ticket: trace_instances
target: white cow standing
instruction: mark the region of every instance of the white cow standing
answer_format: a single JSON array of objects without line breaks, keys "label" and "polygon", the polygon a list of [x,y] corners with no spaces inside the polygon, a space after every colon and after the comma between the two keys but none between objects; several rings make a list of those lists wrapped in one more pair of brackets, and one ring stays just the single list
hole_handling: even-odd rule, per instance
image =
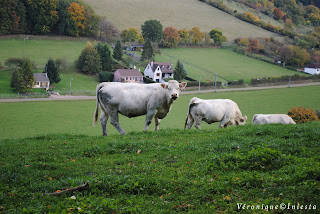
[{"label": "white cow standing", "polygon": [[195,127],[198,129],[202,128],[200,127],[202,120],[210,124],[216,122],[220,122],[219,128],[226,127],[229,125],[244,125],[247,118],[247,116],[243,117],[240,110],[238,106],[234,101],[227,99],[213,99],[205,100],[195,97],[190,100],[188,112],[184,128],[188,127],[189,130],[192,126],[195,121]]},{"label": "white cow standing", "polygon": [[253,118],[253,119],[252,123],[255,124],[296,124],[293,119],[289,116],[285,114],[255,114]]},{"label": "white cow standing", "polygon": [[170,111],[172,103],[179,97],[180,90],[186,87],[187,83],[185,82],[180,83],[175,80],[171,80],[166,83],[143,84],[135,83],[128,83],[106,82],[98,85],[96,91],[97,101],[93,124],[96,125],[98,116],[98,108],[100,105],[101,113],[100,119],[102,128],[103,136],[107,136],[106,125],[109,116],[111,124],[123,135],[126,133],[119,124],[118,113],[119,113],[130,118],[143,115],[146,115],[146,121],[144,130],[147,131],[153,117],[155,118],[155,130],[159,129],[160,120],[164,118]]}]

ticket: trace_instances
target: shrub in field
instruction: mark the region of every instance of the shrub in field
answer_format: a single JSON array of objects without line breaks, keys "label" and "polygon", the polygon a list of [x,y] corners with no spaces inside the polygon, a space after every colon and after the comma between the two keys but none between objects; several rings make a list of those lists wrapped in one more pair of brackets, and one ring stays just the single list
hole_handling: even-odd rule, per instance
[{"label": "shrub in field", "polygon": [[101,71],[103,72],[100,72],[98,77],[100,82],[112,82],[114,77],[114,74],[111,72]]},{"label": "shrub in field", "polygon": [[293,108],[288,111],[288,115],[297,123],[303,123],[311,121],[315,121],[319,120],[318,116],[314,113],[312,108],[308,109],[307,109],[303,107],[296,107],[294,108]]},{"label": "shrub in field", "polygon": [[5,65],[11,69],[15,68],[16,67],[21,67],[23,63],[24,59],[23,61],[23,58],[16,58],[10,57],[12,58],[8,58],[5,62]]}]

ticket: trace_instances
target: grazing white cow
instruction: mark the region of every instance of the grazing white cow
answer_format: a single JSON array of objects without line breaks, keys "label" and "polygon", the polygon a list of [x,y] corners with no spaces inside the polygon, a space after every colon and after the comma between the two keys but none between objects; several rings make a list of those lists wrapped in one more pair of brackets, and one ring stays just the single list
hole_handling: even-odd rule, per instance
[{"label": "grazing white cow", "polygon": [[219,128],[226,127],[229,125],[244,125],[247,118],[247,116],[243,117],[240,110],[238,106],[234,101],[227,99],[213,99],[205,100],[195,97],[190,100],[188,112],[184,128],[188,127],[189,130],[192,126],[195,121],[195,128],[200,129],[201,122],[204,121],[210,124],[216,122],[220,122]]},{"label": "grazing white cow", "polygon": [[96,90],[97,101],[93,124],[96,125],[98,116],[98,108],[100,105],[101,113],[100,119],[103,135],[107,137],[106,124],[109,117],[111,124],[123,135],[126,133],[119,124],[118,113],[119,113],[130,118],[143,115],[146,115],[146,121],[144,130],[147,131],[153,117],[155,118],[155,130],[159,129],[160,120],[164,118],[170,111],[172,103],[179,97],[180,90],[186,87],[187,83],[185,82],[180,83],[175,80],[171,80],[166,83],[143,84],[135,83],[129,83],[107,82],[99,84]]},{"label": "grazing white cow", "polygon": [[255,114],[253,118],[253,124],[296,124],[291,117],[285,114]]}]

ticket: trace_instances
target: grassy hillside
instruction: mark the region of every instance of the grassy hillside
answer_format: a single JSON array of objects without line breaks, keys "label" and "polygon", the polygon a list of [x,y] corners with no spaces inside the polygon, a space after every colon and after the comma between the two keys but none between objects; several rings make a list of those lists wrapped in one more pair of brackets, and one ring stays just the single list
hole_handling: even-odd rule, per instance
[{"label": "grassy hillside", "polygon": [[[320,161],[319,157],[320,147],[320,123],[309,123],[301,125],[283,125],[247,126],[209,131],[194,130],[185,132],[176,129],[149,133],[135,132],[126,136],[98,137],[90,137],[83,135],[54,135],[16,140],[0,140],[2,151],[0,157],[0,194],[1,210],[7,213],[173,213],[237,213],[264,213],[268,210],[272,213],[282,212],[283,207],[289,213],[301,213],[301,204],[305,212],[316,213],[320,202]],[[61,196],[43,196],[42,193],[51,193],[78,186],[88,182],[89,188],[81,192],[67,193]]]},{"label": "grassy hillside", "polygon": [[[209,80],[214,81],[214,73],[216,73],[223,78],[229,80],[235,80],[244,79],[247,83],[252,78],[271,77],[275,77],[287,75],[297,74],[297,72],[283,68],[283,67],[275,65],[251,58],[226,49],[208,48],[172,48],[170,49],[161,49],[163,54],[156,56],[156,61],[165,61],[170,62],[170,55],[173,58],[172,63],[176,66],[176,60],[179,59],[183,61],[188,74],[191,78],[198,79],[200,75],[202,80],[208,79]],[[217,80],[221,82],[221,79]]]},{"label": "grassy hillside", "polygon": [[171,26],[180,29],[190,29],[195,26],[199,27],[201,31],[208,32],[214,28],[222,30],[225,36],[230,40],[232,40],[237,37],[269,37],[280,38],[278,35],[262,29],[256,26],[249,24],[219,10],[197,0],[190,0],[186,1],[180,0],[165,0],[159,1],[141,0],[137,1],[127,0],[117,0],[119,1],[107,0],[103,1],[97,0],[83,0],[88,4],[92,6],[96,13],[102,16],[106,16],[106,18],[117,26],[120,30],[135,27],[139,29],[144,22],[151,19],[155,19],[160,21],[165,28]]},{"label": "grassy hillside", "polygon": [[[4,39],[0,41],[0,56],[1,64],[5,67],[5,62],[8,58],[15,57],[21,57],[26,56],[37,65],[37,69],[33,72],[43,72],[45,65],[50,57],[54,59],[60,58],[66,60],[67,64],[67,71],[63,73],[60,73],[62,81],[56,85],[55,90],[63,94],[69,92],[70,82],[70,77],[72,78],[71,83],[71,91],[76,94],[76,91],[81,91],[81,93],[90,93],[95,92],[95,88],[98,83],[96,76],[88,76],[74,71],[74,62],[79,56],[82,50],[86,46],[86,41],[49,40],[28,39],[24,41],[23,39]],[[10,88],[11,75],[12,71],[8,70],[0,70],[0,94],[14,94],[14,91]]]},{"label": "grassy hillside", "polygon": [[54,59],[59,58],[66,59],[68,66],[74,65],[74,61],[78,58],[82,50],[86,46],[86,41],[78,41],[56,40],[49,40],[27,39],[24,42],[24,39],[0,39],[0,46],[1,47],[0,54],[0,59],[3,66],[6,59],[12,57],[16,57],[20,58],[24,56],[28,57],[32,62],[33,60],[39,69],[44,69],[44,67],[50,57]]},{"label": "grassy hillside", "polygon": [[[55,101],[33,102],[11,103],[0,103],[0,139],[13,138],[20,138],[31,137],[50,134],[82,134],[92,136],[102,136],[100,123],[95,127],[92,126],[93,113],[95,109],[96,103],[94,99],[89,101]],[[308,108],[312,108],[319,111],[320,95],[314,91],[320,91],[320,86],[305,87],[252,91],[230,92],[225,92],[201,94],[195,94],[181,95],[179,99],[173,104],[172,109],[168,116],[161,121],[160,129],[183,129],[190,99],[195,96],[205,99],[232,99],[238,104],[242,114],[248,116],[248,124],[251,123],[253,115],[257,113],[287,113],[291,108],[301,106]],[[135,131],[143,131],[145,120],[145,116],[130,118],[120,116],[120,124],[128,134]],[[113,135],[119,135],[118,131],[108,122],[107,126],[108,134]],[[212,130],[217,129],[218,123],[209,125],[203,122],[202,129],[207,130]],[[153,132],[154,126],[154,120],[150,126],[150,132]]]}]

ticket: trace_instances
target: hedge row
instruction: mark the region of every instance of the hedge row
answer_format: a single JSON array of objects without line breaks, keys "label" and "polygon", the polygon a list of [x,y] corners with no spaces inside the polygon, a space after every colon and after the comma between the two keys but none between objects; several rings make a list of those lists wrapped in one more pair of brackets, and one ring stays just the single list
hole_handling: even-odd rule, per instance
[{"label": "hedge row", "polygon": [[206,0],[200,0],[198,1],[204,2],[212,6],[225,12],[242,20],[250,23],[265,29],[272,32],[285,36],[290,37],[288,38],[293,38],[297,35],[295,33],[283,28],[282,28],[278,26],[274,26],[270,24],[260,20],[261,21],[256,22],[247,18],[242,14],[241,13],[237,13],[229,8],[222,3],[224,2],[217,2]]},{"label": "hedge row", "polygon": [[[282,76],[280,77],[265,77],[258,79],[251,79],[251,80],[250,84],[253,85],[268,83],[289,82],[290,76]],[[292,76],[291,77],[291,81],[308,80],[320,80],[320,75],[305,76],[301,76],[301,75],[296,74]]]}]

